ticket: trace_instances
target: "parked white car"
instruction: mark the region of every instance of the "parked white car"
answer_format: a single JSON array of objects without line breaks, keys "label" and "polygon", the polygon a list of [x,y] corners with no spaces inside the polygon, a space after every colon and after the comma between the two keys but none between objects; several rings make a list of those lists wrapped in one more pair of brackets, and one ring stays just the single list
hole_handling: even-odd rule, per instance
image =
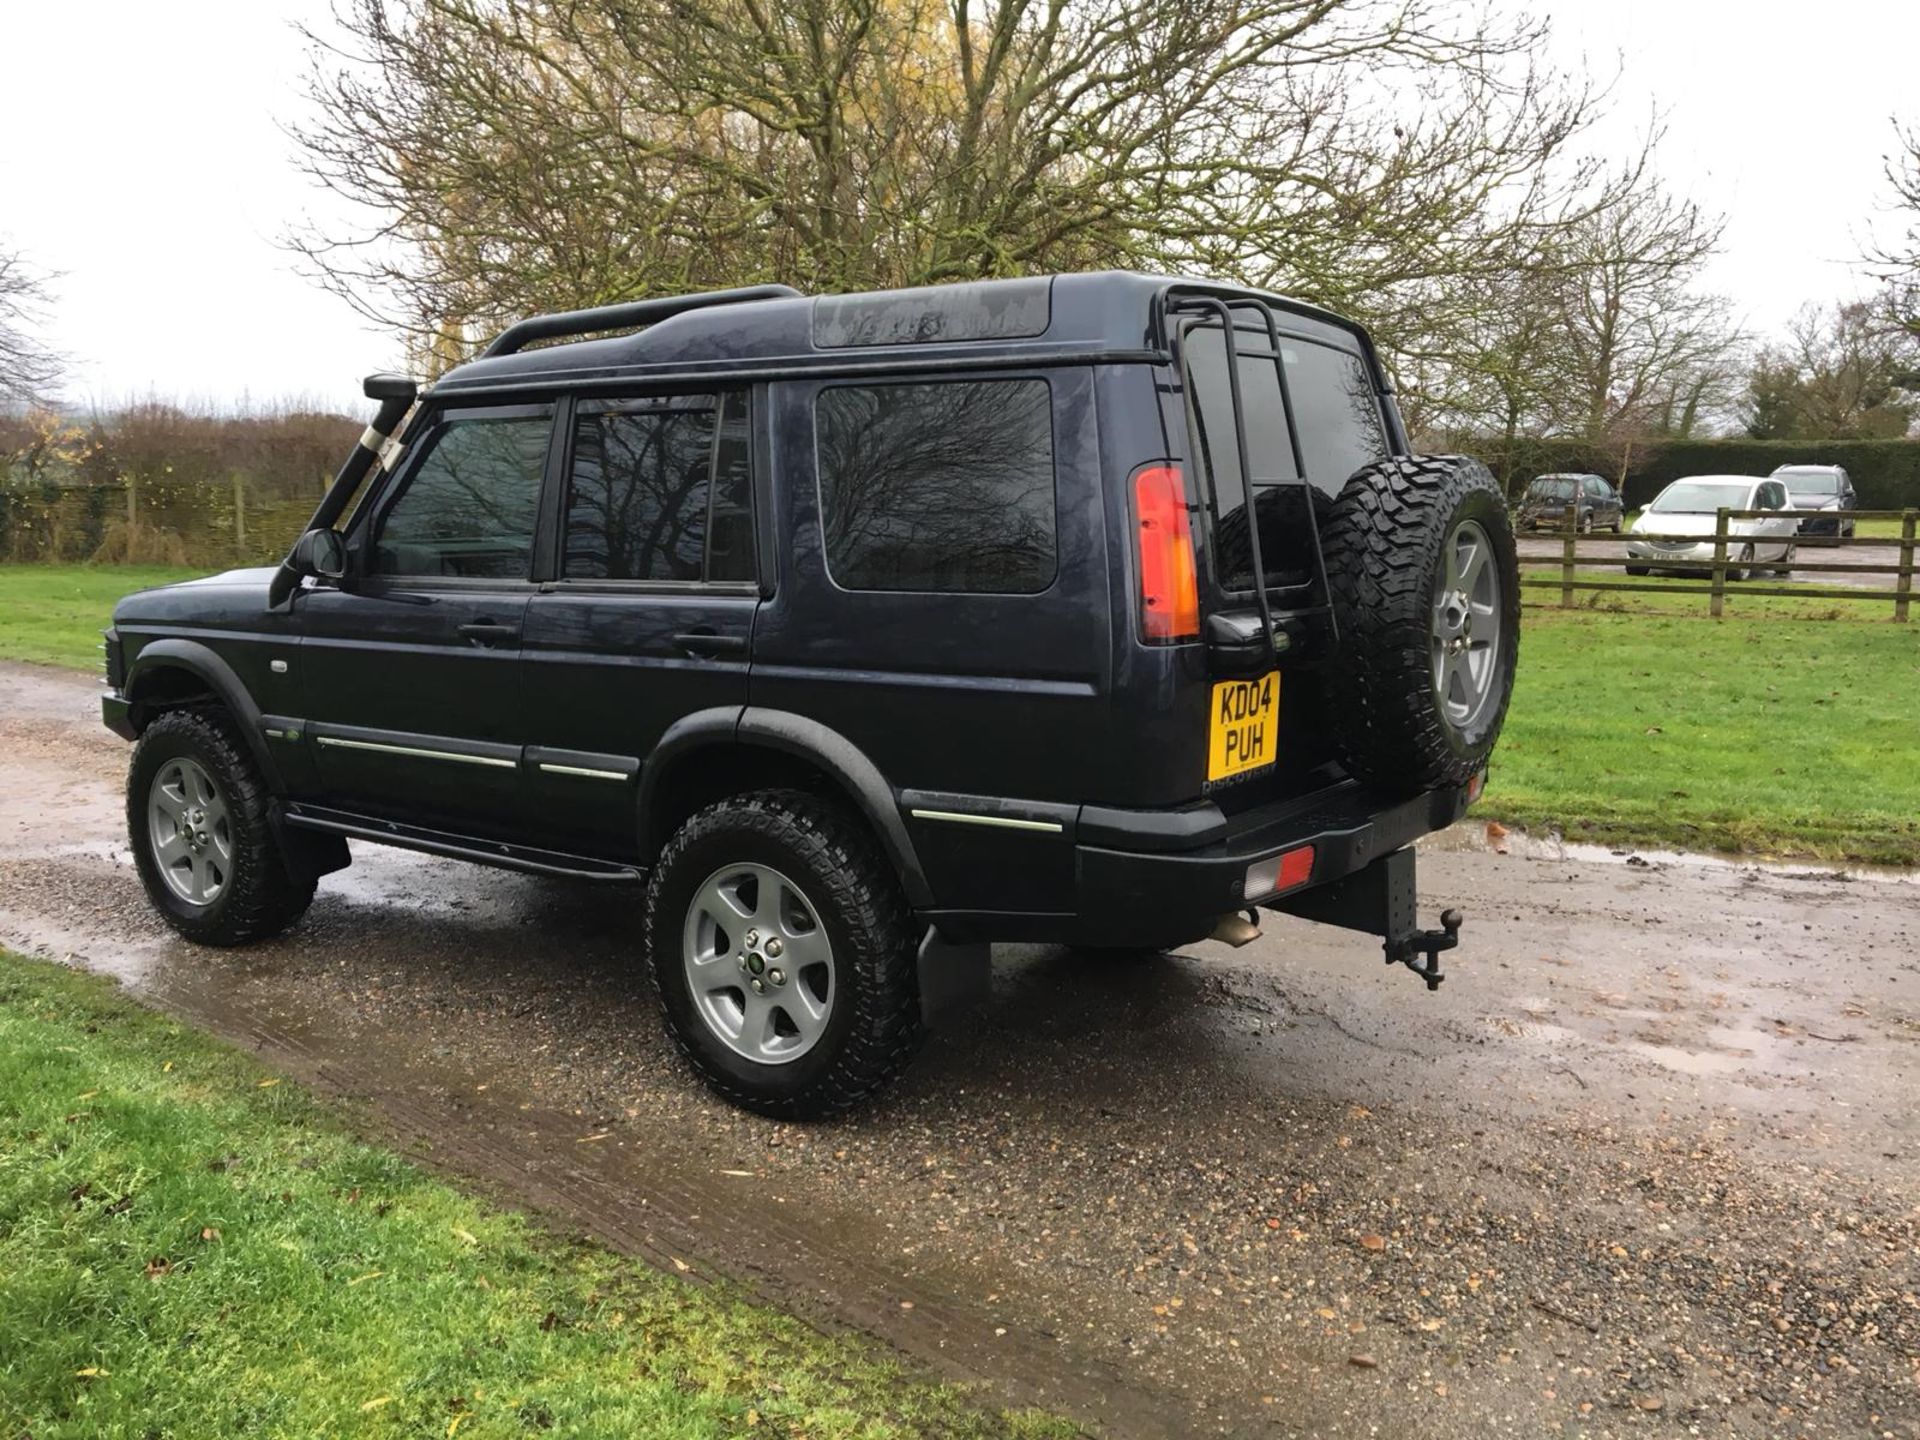
[{"label": "parked white car", "polygon": [[1689,562],[1711,562],[1714,557],[1714,538],[1718,509],[1778,511],[1758,518],[1731,518],[1728,523],[1728,579],[1742,579],[1763,567],[1788,575],[1796,556],[1795,542],[1801,517],[1788,512],[1788,495],[1783,481],[1745,476],[1710,475],[1681,478],[1668,485],[1631,525],[1626,573],[1638,576],[1677,562],[1687,566],[1687,573],[1700,573]]}]

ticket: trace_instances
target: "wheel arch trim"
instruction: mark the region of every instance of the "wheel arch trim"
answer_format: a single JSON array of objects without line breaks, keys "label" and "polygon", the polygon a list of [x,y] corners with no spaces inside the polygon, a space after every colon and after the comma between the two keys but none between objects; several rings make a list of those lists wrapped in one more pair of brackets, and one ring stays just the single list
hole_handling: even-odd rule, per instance
[{"label": "wheel arch trim", "polygon": [[214,649],[197,641],[174,637],[156,640],[143,647],[129,664],[123,690],[133,715],[139,716],[142,729],[147,718],[141,714],[143,681],[150,686],[152,677],[166,670],[182,670],[206,684],[234,716],[251,755],[274,795],[286,792],[282,776],[262,732],[262,714],[235,671]]},{"label": "wheel arch trim", "polygon": [[668,778],[686,763],[697,763],[699,751],[729,745],[747,745],[786,754],[818,768],[850,798],[876,834],[913,908],[924,909],[933,903],[925,873],[900,812],[896,794],[871,758],[843,735],[820,722],[786,711],[749,706],[706,709],[683,717],[668,728],[649,755],[641,771],[638,796],[641,858],[651,863],[670,838],[655,827],[656,799]]}]

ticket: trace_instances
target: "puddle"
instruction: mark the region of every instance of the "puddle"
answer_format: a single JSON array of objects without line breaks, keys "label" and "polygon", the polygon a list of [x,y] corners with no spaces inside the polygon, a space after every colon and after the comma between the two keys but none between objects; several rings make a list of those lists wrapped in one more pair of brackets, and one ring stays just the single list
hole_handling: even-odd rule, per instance
[{"label": "puddle", "polygon": [[1920,870],[1860,863],[1829,864],[1720,853],[1613,847],[1565,840],[1554,834],[1539,835],[1513,828],[1496,844],[1486,837],[1484,822],[1469,819],[1419,841],[1420,849],[1461,853],[1504,854],[1516,858],[1651,870],[1678,867],[1736,872],[1754,871],[1786,878],[1847,881],[1903,885],[1920,888]]}]

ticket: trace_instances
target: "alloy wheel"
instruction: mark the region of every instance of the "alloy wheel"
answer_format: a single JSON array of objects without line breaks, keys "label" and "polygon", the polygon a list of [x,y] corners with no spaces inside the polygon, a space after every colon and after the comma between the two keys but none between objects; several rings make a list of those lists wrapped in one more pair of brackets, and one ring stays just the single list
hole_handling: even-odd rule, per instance
[{"label": "alloy wheel", "polygon": [[787,1064],[810,1052],[826,1030],[835,997],[834,959],[830,940],[811,900],[793,880],[761,863],[738,863],[717,869],[695,892],[683,926],[683,964],[690,995],[703,1022],[725,1046],[759,1064]]},{"label": "alloy wheel", "polygon": [[1494,701],[1499,685],[1499,662],[1502,625],[1500,581],[1489,536],[1478,522],[1470,519],[1459,522],[1445,540],[1444,565],[1434,601],[1431,640],[1433,688],[1444,718],[1457,730],[1468,729]]},{"label": "alloy wheel", "polygon": [[206,769],[198,761],[182,756],[165,762],[156,774],[148,794],[148,840],[160,876],[177,897],[195,905],[211,905],[224,890],[233,872],[233,828],[226,800]]}]

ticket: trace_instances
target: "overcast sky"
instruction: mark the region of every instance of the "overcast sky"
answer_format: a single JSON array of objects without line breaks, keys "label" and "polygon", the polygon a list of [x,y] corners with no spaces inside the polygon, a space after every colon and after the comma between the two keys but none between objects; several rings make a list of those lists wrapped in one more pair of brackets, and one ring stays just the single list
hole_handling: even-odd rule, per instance
[{"label": "overcast sky", "polygon": [[[70,0],[64,5],[0,5],[0,137],[0,236],[60,275],[51,339],[74,360],[70,398],[110,402],[148,393],[223,403],[302,396],[358,410],[357,377],[399,361],[397,347],[300,274],[281,243],[290,226],[330,205],[294,167],[293,147],[279,127],[299,115],[304,49],[295,22],[327,23],[326,0]],[[1854,294],[1862,283],[1850,264],[1887,193],[1880,176],[1895,108],[1919,121],[1920,4],[1910,0],[1560,0],[1550,8],[1559,56],[1619,77],[1603,141],[1624,151],[1657,107],[1668,126],[1660,167],[1672,187],[1729,217],[1725,248],[1709,276],[1756,332],[1776,331],[1803,301]]]}]

